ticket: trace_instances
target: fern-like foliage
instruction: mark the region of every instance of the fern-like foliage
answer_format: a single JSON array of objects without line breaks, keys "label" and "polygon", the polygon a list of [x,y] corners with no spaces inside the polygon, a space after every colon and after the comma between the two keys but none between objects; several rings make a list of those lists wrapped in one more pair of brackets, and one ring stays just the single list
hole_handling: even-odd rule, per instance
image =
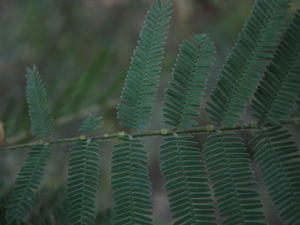
[{"label": "fern-like foliage", "polygon": [[101,125],[102,119],[102,118],[95,114],[92,114],[86,118],[83,122],[79,130],[80,133],[85,134],[89,134],[96,131]]},{"label": "fern-like foliage", "polygon": [[[5,224],[12,225],[22,225],[27,222],[51,151],[50,146],[59,143],[75,143],[70,153],[68,177],[67,213],[61,209],[57,219],[63,214],[68,214],[68,218],[59,222],[75,225],[96,225],[96,197],[99,186],[99,145],[95,140],[112,139],[119,139],[112,154],[112,185],[114,202],[111,216],[113,225],[152,225],[152,213],[151,186],[148,169],[148,158],[141,137],[166,136],[160,150],[160,168],[165,180],[165,184],[175,225],[264,225],[266,221],[253,173],[250,156],[241,138],[236,134],[228,131],[257,129],[252,140],[255,163],[258,164],[270,195],[279,212],[284,225],[300,225],[300,155],[287,130],[281,127],[284,124],[297,123],[299,119],[290,119],[291,114],[299,115],[295,107],[299,107],[300,91],[300,10],[296,14],[281,38],[281,31],[285,23],[288,6],[291,0],[256,0],[253,10],[232,52],[220,74],[220,78],[208,104],[207,111],[210,118],[218,124],[218,128],[210,125],[205,128],[186,129],[198,125],[199,109],[202,105],[209,70],[214,61],[215,46],[205,34],[195,35],[192,39],[181,44],[169,89],[166,92],[166,102],[163,111],[167,124],[172,126],[172,131],[153,131],[138,133],[148,125],[157,87],[170,19],[172,0],[156,0],[147,14],[137,47],[134,52],[123,89],[121,103],[118,107],[118,118],[121,124],[135,134],[122,132],[95,137],[91,136],[101,124],[101,118],[95,115],[88,116],[80,128],[81,137],[55,140],[50,139],[53,131],[51,112],[47,104],[46,93],[36,68],[28,70],[27,79],[27,98],[33,134],[42,140],[36,143],[8,147],[4,150],[18,149],[22,147],[33,146],[17,178],[15,188],[8,203]],[[252,105],[256,117],[261,121],[245,126],[236,126],[253,94],[255,98]],[[70,107],[66,106],[67,111],[75,106],[76,99],[83,99],[81,95],[90,84],[88,76],[75,85],[80,90],[67,89],[66,93],[72,92],[74,97]],[[205,131],[214,133],[208,135],[202,149],[192,134]],[[38,216],[36,224],[49,224],[52,220]],[[36,218],[31,214],[32,221]]]},{"label": "fern-like foliage", "polygon": [[[6,216],[9,224],[20,224],[25,217],[29,215],[35,196],[41,182],[46,165],[51,153],[49,143],[35,145],[30,151],[25,163],[22,167],[15,182],[15,188],[12,193],[12,195],[8,204],[8,210]],[[46,92],[37,70],[35,67],[33,69],[29,69],[26,77],[27,79],[27,87],[26,91],[29,108],[29,113],[31,120],[32,133],[38,137],[43,138],[47,138],[51,136],[53,128],[51,114],[47,102]]]},{"label": "fern-like foliage", "polygon": [[70,164],[68,186],[68,193],[69,215],[71,224],[78,225],[90,225],[95,224],[96,213],[95,206],[96,193],[98,192],[99,186],[99,145],[96,143],[89,140],[84,140],[82,141],[78,141],[74,146],[71,152],[70,159]]},{"label": "fern-like foliage", "polygon": [[39,73],[36,67],[31,68],[33,69],[28,69],[26,76],[27,80],[27,89],[26,93],[27,97],[27,102],[29,107],[29,111],[31,122],[31,126],[32,134],[38,137],[43,138],[47,138],[52,135],[53,129],[53,121],[47,101],[47,97],[45,89],[43,84],[40,78]]},{"label": "fern-like foliage", "polygon": [[206,35],[201,34],[193,36],[192,41],[184,41],[181,45],[175,68],[173,73],[174,81],[170,82],[171,88],[167,90],[166,97],[166,106],[164,109],[164,115],[167,120],[166,123],[175,127],[188,127],[197,125],[196,119],[200,116],[197,111],[200,106],[201,97],[203,96],[206,85],[206,81],[208,76],[208,70],[211,66],[213,62],[213,54],[215,53],[215,49],[214,45]]},{"label": "fern-like foliage", "polygon": [[148,225],[152,224],[151,212],[152,206],[150,195],[151,184],[149,178],[147,157],[144,150],[144,146],[139,139],[132,139],[129,137],[122,138],[123,143],[116,144],[113,152],[112,163],[112,187],[114,191],[113,194],[115,205],[112,212],[112,224],[117,225],[126,225],[139,224]]},{"label": "fern-like foliage", "polygon": [[[90,139],[82,140],[75,143],[70,155],[69,168],[68,190],[69,218],[71,225],[94,225],[96,220],[96,207],[95,205],[96,195],[99,189],[99,150],[100,148],[98,143],[94,142]],[[101,118],[95,115],[90,115],[83,123],[80,128],[80,133],[90,133],[95,131],[100,125]]]},{"label": "fern-like foliage", "polygon": [[22,223],[26,218],[29,214],[32,208],[36,194],[39,188],[44,171],[44,169],[51,154],[50,145],[46,143],[34,146],[30,151],[25,162],[20,171],[17,178],[15,183],[15,187],[9,201],[6,215],[7,225],[18,225]]},{"label": "fern-like foliage", "polygon": [[295,225],[300,224],[300,158],[299,153],[294,142],[290,140],[290,135],[288,131],[280,126],[260,130],[256,132],[252,142],[254,145],[253,149],[255,153],[255,157],[259,165],[263,177],[269,192],[280,213],[280,215],[283,221],[290,225]]},{"label": "fern-like foliage", "polygon": [[[197,143],[192,141],[192,136],[170,137],[164,139],[165,143],[161,147],[160,157],[161,165],[161,170],[164,176],[172,213],[176,220],[175,224],[215,224],[214,209],[208,183],[207,175],[199,149],[196,147]],[[191,41],[184,41],[181,45],[173,75],[174,81],[170,82],[171,87],[166,92],[166,102],[164,110],[164,115],[166,119],[166,123],[175,127],[182,127],[186,128],[197,125],[198,110],[202,96],[203,96],[209,69],[213,62],[213,55],[215,51],[214,45],[206,35],[195,35]]]},{"label": "fern-like foliage", "polygon": [[160,65],[164,57],[165,46],[166,42],[165,42],[169,26],[172,1],[168,0],[165,4],[161,0],[157,0],[151,7],[146,17],[144,25],[140,33],[138,45],[134,52],[129,70],[128,70],[124,87],[121,95],[122,103],[118,107],[118,118],[123,126],[130,128],[143,128],[148,125],[150,114],[153,104],[154,98],[156,94],[158,84],[158,80],[161,69]]},{"label": "fern-like foliage", "polygon": [[[150,114],[153,104],[154,98],[156,94],[161,67],[160,67],[165,49],[165,42],[169,26],[172,1],[168,0],[165,4],[160,0],[156,0],[149,10],[145,20],[144,25],[140,33],[138,45],[134,52],[130,67],[128,71],[121,98],[122,102],[118,107],[118,119],[123,126],[133,129],[140,129],[144,128],[148,125]],[[143,145],[139,139],[132,140],[130,137],[123,137],[121,143],[115,146],[115,149],[112,154],[112,185],[115,204],[112,210],[112,220],[114,225],[135,224],[152,224],[151,211],[152,207],[150,193],[150,185],[148,173],[148,169],[147,154],[143,148]]]},{"label": "fern-like foliage", "polygon": [[193,136],[182,136],[178,137],[173,137],[165,138],[165,142],[161,147],[161,170],[166,181],[166,188],[168,195],[170,206],[173,216],[176,220],[175,225],[184,224],[194,224],[192,225],[203,224],[211,225],[215,224],[215,213],[207,176],[206,169],[203,162],[203,158],[201,158],[200,151],[197,147],[197,142],[192,141]]},{"label": "fern-like foliage", "polygon": [[233,133],[225,132],[218,132],[218,133],[210,135],[204,145],[204,152],[209,173],[209,178],[213,185],[213,190],[214,194],[217,199],[220,216],[224,225],[241,224],[252,224],[261,225],[265,224],[262,220],[264,219],[264,215],[262,211],[262,205],[260,201],[258,192],[254,189],[256,186],[256,182],[254,182],[249,155],[245,150],[242,140]]},{"label": "fern-like foliage", "polygon": [[263,121],[274,122],[278,120],[287,118],[293,110],[293,107],[296,102],[299,93],[300,79],[300,9],[295,15],[293,20],[286,31],[278,48],[277,49],[271,64],[255,95],[256,99],[253,103],[253,107],[256,117]]},{"label": "fern-like foliage", "polygon": [[223,69],[221,72],[218,83],[211,96],[211,102],[209,102],[207,110],[211,119],[220,124],[227,126],[232,126],[236,125],[245,109],[246,104],[254,92],[258,83],[265,72],[267,67],[270,63],[274,52],[280,40],[280,33],[285,22],[287,11],[290,1],[288,0],[257,0],[251,15],[248,20]]}]

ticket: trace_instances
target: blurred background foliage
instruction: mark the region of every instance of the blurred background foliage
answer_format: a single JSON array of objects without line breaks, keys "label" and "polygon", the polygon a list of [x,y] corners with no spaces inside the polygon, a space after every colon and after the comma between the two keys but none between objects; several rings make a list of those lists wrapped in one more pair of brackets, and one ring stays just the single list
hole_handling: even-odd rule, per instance
[{"label": "blurred background foliage", "polygon": [[[4,122],[7,139],[7,144],[15,144],[31,140],[25,100],[25,69],[35,64],[38,68],[46,86],[57,125],[57,137],[69,137],[77,134],[77,127],[82,118],[92,112],[100,113],[104,118],[104,126],[101,133],[118,131],[120,128],[116,120],[115,106],[119,101],[120,91],[129,62],[138,37],[138,33],[143,21],[147,9],[152,1],[148,0],[1,0],[0,4],[0,77],[0,121]],[[200,32],[208,33],[217,45],[218,52],[216,65],[212,71],[213,77],[209,83],[209,88],[213,85],[218,72],[240,31],[245,19],[250,11],[253,0],[175,0],[175,9],[167,50],[167,55],[163,70],[156,108],[154,109],[152,127],[153,129],[164,127],[161,112],[164,90],[167,85],[180,41]],[[39,193],[35,208],[30,218],[31,224],[66,224],[64,194],[68,152],[66,147],[55,148],[44,184]],[[154,210],[155,224],[170,224],[170,217],[157,160],[158,145],[156,141],[147,140],[147,144],[151,160],[151,178],[153,182],[154,198]],[[24,159],[27,149],[16,152],[1,154],[0,159],[0,225],[5,211],[5,204],[17,173]],[[101,183],[101,189],[98,201],[99,210],[97,224],[109,224],[109,211],[112,203],[109,183],[110,175],[109,167],[111,143],[103,143]],[[294,1],[294,8],[300,6],[300,1]],[[275,224],[276,218],[271,216],[271,224]],[[204,116],[203,123],[208,122]]]}]

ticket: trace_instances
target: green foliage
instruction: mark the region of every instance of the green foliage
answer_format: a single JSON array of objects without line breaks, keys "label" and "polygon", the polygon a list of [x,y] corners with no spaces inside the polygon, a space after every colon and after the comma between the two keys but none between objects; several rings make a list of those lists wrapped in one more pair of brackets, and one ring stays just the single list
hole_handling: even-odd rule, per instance
[{"label": "green foliage", "polygon": [[112,224],[116,225],[145,224],[152,224],[151,214],[152,202],[151,204],[150,189],[151,185],[149,180],[147,156],[144,150],[144,146],[139,139],[132,139],[129,137],[124,137],[121,144],[116,144],[112,157],[112,189],[114,190],[113,195],[115,203],[112,212]]},{"label": "green foliage", "polygon": [[[170,206],[173,216],[176,220],[175,224],[215,224],[213,201],[211,197],[206,170],[204,166],[202,158],[196,146],[197,142],[192,141],[192,136],[165,137],[165,142],[161,147],[160,157],[161,165],[161,170],[165,178]],[[192,38],[192,41],[184,41],[181,45],[173,74],[174,81],[170,82],[171,88],[166,90],[166,101],[164,111],[164,115],[166,119],[166,123],[175,127],[182,127],[186,128],[197,125],[198,109],[200,106],[201,97],[203,96],[209,69],[212,64],[215,49],[214,45],[206,35],[197,35]]]},{"label": "green foliage", "polygon": [[227,126],[233,126],[237,124],[242,114],[244,113],[246,104],[256,89],[258,83],[262,77],[267,67],[270,63],[274,52],[280,39],[280,33],[285,23],[285,18],[290,1],[288,0],[274,0],[266,1],[256,1],[251,15],[248,19],[238,40],[234,47],[230,56],[221,72],[218,83],[211,96],[211,102],[209,102],[207,110],[211,119],[220,124]]},{"label": "green foliage", "polygon": [[[134,53],[121,96],[123,102],[118,107],[118,118],[121,124],[128,128],[141,129],[148,125],[150,115],[157,89],[159,76],[161,69],[160,65],[164,57],[166,38],[169,26],[171,9],[171,1],[164,3],[160,0],[156,0],[150,9],[145,19],[144,25],[140,34],[137,48],[135,49]],[[131,140],[130,137],[126,137],[121,144],[116,145],[112,155],[112,187],[115,204],[112,210],[112,218],[113,224],[152,224],[151,213],[152,204],[151,203],[150,188],[151,186],[149,181],[148,172],[147,154],[143,147],[144,147],[140,140]]]},{"label": "green foliage", "polygon": [[89,133],[95,132],[101,125],[101,123],[102,117],[100,117],[94,114],[92,114],[86,118],[83,122],[79,130],[79,132],[84,134]]},{"label": "green foliage", "polygon": [[[29,214],[37,191],[40,185],[46,165],[51,153],[50,147],[49,143],[41,143],[33,146],[28,155],[26,161],[18,175],[12,195],[8,204],[8,208],[6,216],[9,224],[20,224]],[[27,80],[27,89],[26,87],[27,100],[29,107],[29,113],[31,121],[32,133],[40,138],[48,138],[52,133],[53,121],[47,103],[46,92],[37,70],[35,66],[31,69],[29,69],[26,76]]]},{"label": "green foliage", "polygon": [[262,225],[267,223],[261,221],[264,219],[264,215],[262,211],[262,205],[259,199],[259,195],[257,191],[253,189],[256,185],[251,168],[251,164],[248,153],[246,153],[242,140],[233,133],[225,132],[219,132],[209,136],[204,145],[203,151],[205,155],[205,159],[209,173],[209,178],[213,186],[214,194],[217,200],[219,212],[222,219],[222,224],[226,225],[233,224],[253,224]]},{"label": "green foliage", "polygon": [[256,99],[253,103],[253,109],[255,110],[255,114],[257,118],[263,121],[273,122],[278,120],[287,118],[291,113],[296,102],[299,93],[300,75],[300,9],[294,17],[294,18],[287,29],[276,51],[272,60],[272,64],[269,66],[262,82],[261,82],[255,95]]},{"label": "green foliage", "polygon": [[51,153],[50,145],[47,143],[33,146],[28,155],[26,160],[19,173],[15,183],[15,187],[12,193],[9,201],[6,215],[7,223],[9,225],[18,225],[22,223],[30,213],[31,209],[42,179],[46,165]]},{"label": "green foliage", "polygon": [[[99,150],[100,148],[98,143],[94,142],[90,139],[77,141],[71,151],[69,164],[68,195],[69,213],[70,223],[76,225],[91,225],[95,224],[96,216],[96,207],[95,205],[96,195],[99,189]],[[88,134],[95,131],[100,125],[101,118],[96,115],[90,115],[82,124],[79,130],[82,133]]]},{"label": "green foliage", "polygon": [[41,81],[39,74],[36,67],[31,68],[33,69],[28,69],[26,77],[27,79],[27,86],[26,90],[27,100],[29,108],[29,113],[31,121],[32,134],[38,137],[42,138],[46,138],[50,137],[53,131],[53,119],[50,112],[47,102],[47,98],[46,93],[44,86]]},{"label": "green foliage", "polygon": [[[9,225],[26,223],[31,214],[31,210],[42,179],[45,167],[52,151],[50,146],[57,144],[74,143],[70,153],[67,195],[67,213],[71,224],[80,225],[91,225],[96,223],[96,198],[99,187],[99,140],[119,139],[112,153],[111,180],[113,192],[112,225],[153,224],[152,213],[151,186],[147,153],[140,137],[166,136],[160,150],[160,169],[163,174],[174,224],[195,225],[203,224],[212,225],[216,224],[233,225],[247,224],[256,225],[268,224],[262,207],[263,199],[259,194],[254,173],[262,174],[262,179],[272,200],[278,211],[282,224],[300,225],[300,153],[284,125],[299,124],[299,118],[291,118],[290,114],[299,100],[300,87],[299,70],[299,21],[300,15],[299,10],[283,35],[281,33],[285,24],[289,0],[257,0],[251,15],[221,73],[219,80],[206,109],[210,119],[219,124],[195,128],[199,115],[199,107],[204,107],[203,100],[208,73],[213,61],[214,45],[206,35],[195,35],[191,41],[182,42],[173,73],[173,79],[166,93],[166,102],[163,111],[167,124],[172,126],[172,130],[163,129],[141,133],[128,133],[121,131],[115,134],[106,134],[102,136],[91,136],[100,125],[101,116],[91,115],[83,123],[79,131],[80,137],[61,139],[51,139],[53,127],[45,91],[36,68],[29,70],[27,76],[27,97],[32,133],[41,139],[38,143],[12,146],[5,149],[32,147],[16,181],[16,186],[7,205],[6,220]],[[148,125],[155,95],[164,52],[165,41],[170,19],[171,1],[164,2],[157,0],[152,6],[147,14],[137,47],[133,55],[122,93],[122,102],[118,107],[118,119],[130,132],[142,129]],[[247,125],[237,125],[252,95],[254,95],[253,106],[257,120]],[[230,131],[255,130],[252,141],[253,148],[247,149],[239,133]],[[192,134],[201,133],[210,133],[202,146]],[[84,93],[81,88],[75,96],[79,97]],[[87,83],[82,79],[82,87],[88,87]],[[259,172],[251,164],[258,164]]]},{"label": "green foliage", "polygon": [[197,125],[196,119],[200,116],[197,110],[200,106],[201,97],[203,96],[209,69],[213,62],[213,55],[215,52],[215,47],[209,38],[205,35],[197,35],[192,38],[192,41],[184,41],[181,45],[175,68],[173,74],[174,80],[170,84],[171,88],[166,91],[166,97],[167,101],[164,110],[164,115],[167,120],[166,123],[175,127],[184,127],[186,128],[192,126]]},{"label": "green foliage", "polygon": [[96,214],[96,207],[95,203],[96,199],[96,195],[99,189],[99,147],[98,143],[93,142],[89,139],[87,140],[79,141],[75,143],[71,151],[70,157],[69,168],[68,177],[69,175],[68,184],[68,193],[69,215],[69,219],[71,224],[78,225],[91,225],[95,224]]},{"label": "green foliage", "polygon": [[143,128],[148,125],[150,115],[157,89],[159,76],[161,69],[161,64],[164,57],[166,40],[169,26],[172,1],[168,0],[168,2],[164,4],[161,0],[157,0],[151,7],[145,19],[144,25],[140,33],[137,47],[134,52],[129,70],[128,70],[125,83],[121,97],[123,102],[118,107],[118,118],[123,126],[130,128]]},{"label": "green foliage", "polygon": [[178,137],[173,137],[165,138],[165,142],[161,147],[161,170],[164,176],[166,183],[166,189],[168,193],[168,197],[170,202],[170,206],[173,216],[176,220],[175,224],[204,224],[211,225],[216,224],[215,222],[213,201],[208,183],[206,168],[205,168],[203,160],[197,147],[197,142],[190,140],[194,137],[188,136],[182,136]]},{"label": "green foliage", "polygon": [[266,129],[263,129],[256,132],[252,141],[254,145],[253,150],[255,153],[255,157],[259,165],[263,177],[273,201],[277,207],[283,220],[287,224],[300,224],[300,157],[299,152],[294,142],[290,140],[291,136],[287,130],[279,126]]}]

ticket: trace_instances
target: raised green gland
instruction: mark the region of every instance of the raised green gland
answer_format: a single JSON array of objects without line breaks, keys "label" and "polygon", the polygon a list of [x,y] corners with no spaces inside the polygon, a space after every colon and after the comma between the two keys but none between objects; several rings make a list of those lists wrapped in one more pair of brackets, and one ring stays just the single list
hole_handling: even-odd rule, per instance
[{"label": "raised green gland", "polygon": [[258,123],[254,122],[250,122],[252,123],[249,123],[249,127],[254,128],[252,129],[257,129],[258,127]]},{"label": "raised green gland", "polygon": [[80,138],[78,139],[82,140],[86,140],[87,139],[86,135],[82,135],[78,137]]},{"label": "raised green gland", "polygon": [[162,135],[167,135],[169,132],[169,130],[165,129],[161,129],[160,132]]},{"label": "raised green gland", "polygon": [[118,137],[121,138],[125,137],[126,135],[127,134],[123,131],[119,132],[118,133]]},{"label": "raised green gland", "polygon": [[213,125],[207,125],[206,128],[207,133],[208,132],[212,132],[215,131],[215,126]]}]

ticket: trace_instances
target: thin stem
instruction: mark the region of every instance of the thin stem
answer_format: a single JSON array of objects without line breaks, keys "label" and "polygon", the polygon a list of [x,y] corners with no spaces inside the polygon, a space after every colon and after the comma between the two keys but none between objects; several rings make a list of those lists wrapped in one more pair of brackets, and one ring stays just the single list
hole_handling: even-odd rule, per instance
[{"label": "thin stem", "polygon": [[[213,125],[210,125],[199,127],[187,129],[180,129],[172,130],[164,129],[135,133],[130,133],[120,132],[109,134],[105,134],[91,138],[91,140],[96,141],[102,141],[118,139],[127,136],[134,138],[158,137],[161,136],[172,136],[190,134],[204,134],[213,133],[219,131],[240,131],[257,130],[263,127],[270,127],[275,125],[270,123],[261,125],[255,122],[246,124],[233,127],[217,127]],[[89,138],[85,136],[78,136],[80,137],[65,138],[57,139],[48,141],[48,143],[52,145],[67,144],[71,144],[75,142],[84,139]],[[0,154],[8,151],[22,149],[26,149],[30,148],[35,145],[41,143],[41,141],[36,141],[38,142],[33,142],[25,144],[15,145],[10,146],[2,148],[0,148]],[[282,120],[277,123],[283,125],[300,125],[300,118],[292,118],[294,119]]]}]

